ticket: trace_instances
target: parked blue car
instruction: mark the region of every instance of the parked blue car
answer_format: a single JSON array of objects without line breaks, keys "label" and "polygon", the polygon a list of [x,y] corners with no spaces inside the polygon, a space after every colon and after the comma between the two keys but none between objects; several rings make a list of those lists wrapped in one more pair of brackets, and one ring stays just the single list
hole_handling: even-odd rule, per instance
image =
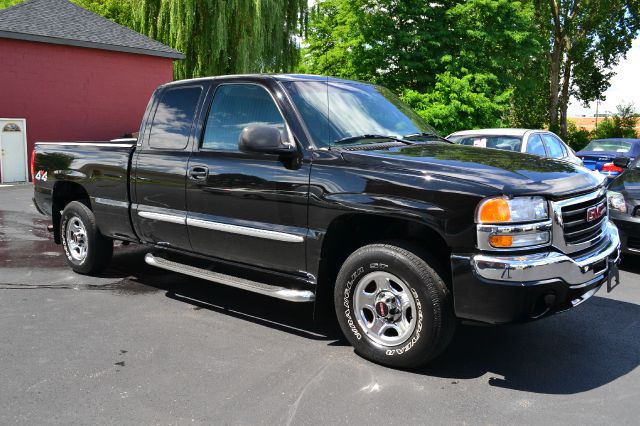
[{"label": "parked blue car", "polygon": [[583,161],[584,166],[592,170],[596,170],[607,177],[608,182],[610,182],[622,173],[623,169],[613,164],[615,158],[620,157],[626,157],[631,161],[640,156],[640,139],[620,138],[605,139],[593,140],[583,149],[575,154]]}]

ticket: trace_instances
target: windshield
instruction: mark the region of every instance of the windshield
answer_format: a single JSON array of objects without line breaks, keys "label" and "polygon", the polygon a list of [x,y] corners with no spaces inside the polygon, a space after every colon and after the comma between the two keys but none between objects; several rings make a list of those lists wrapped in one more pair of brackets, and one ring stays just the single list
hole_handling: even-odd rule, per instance
[{"label": "windshield", "polygon": [[616,140],[594,140],[589,143],[582,151],[598,151],[613,152],[626,153],[630,151],[632,147],[632,143],[628,141]]},{"label": "windshield", "polygon": [[477,135],[469,135],[459,136],[454,135],[449,137],[448,139],[458,144],[464,145],[497,149],[520,152],[521,150],[522,140],[520,137],[512,136],[499,136]]},{"label": "windshield", "polygon": [[364,135],[381,135],[399,138],[409,137],[413,140],[422,137],[426,139],[438,139],[437,132],[387,88],[354,82],[316,81],[283,82],[318,147],[329,147],[337,142],[347,140],[351,143],[371,143],[380,142],[374,138],[357,138]]}]

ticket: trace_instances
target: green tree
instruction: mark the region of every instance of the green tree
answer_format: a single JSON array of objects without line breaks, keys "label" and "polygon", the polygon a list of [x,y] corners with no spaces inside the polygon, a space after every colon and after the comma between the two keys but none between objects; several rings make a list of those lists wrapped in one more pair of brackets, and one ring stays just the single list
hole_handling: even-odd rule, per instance
[{"label": "green tree", "polygon": [[180,78],[189,78],[198,76],[272,71],[279,72],[290,70],[297,64],[299,57],[297,36],[300,32],[306,15],[307,2],[302,0],[145,0],[135,6],[135,29],[184,53],[186,58],[175,63],[175,77]]},{"label": "green tree", "polygon": [[591,135],[589,131],[583,128],[578,128],[573,120],[568,120],[567,127],[567,135],[563,140],[575,151],[579,151],[585,147],[589,142],[591,138]]},{"label": "green tree", "polygon": [[540,79],[535,60],[544,54],[544,43],[535,24],[535,9],[531,3],[505,0],[442,0],[435,2],[412,0],[325,0],[317,4],[310,14],[301,64],[301,71],[375,82],[394,89],[443,132],[469,127],[491,126],[502,124],[508,119],[515,100],[514,92],[529,93],[531,76]]},{"label": "green tree", "polygon": [[564,138],[567,133],[567,111],[569,100],[572,95],[587,105],[596,99],[604,99],[603,94],[609,86],[612,74],[611,70],[627,52],[640,27],[640,2],[636,0],[533,0],[543,32],[548,35],[549,45],[548,51],[549,81],[548,99],[549,123],[551,129],[559,129]]},{"label": "green tree", "polygon": [[[482,85],[476,87],[476,91],[484,86],[484,96],[479,104],[469,104],[470,108],[479,111],[484,110],[486,114],[480,114],[472,126],[465,124],[462,128],[510,126],[532,128],[541,128],[546,121],[547,115],[544,91],[544,76],[546,72],[546,63],[544,56],[546,42],[537,29],[535,11],[532,2],[480,0],[459,2],[448,11],[449,25],[458,43],[453,51],[460,51],[459,57],[455,55],[451,65],[448,69],[459,75],[477,73]],[[490,76],[495,76],[493,82]]]},{"label": "green tree", "polygon": [[434,7],[423,0],[325,0],[318,3],[310,13],[303,53],[301,71],[369,81],[384,85],[393,89],[406,88],[425,90],[434,84],[437,71],[444,70],[439,57],[449,52],[446,13],[451,1],[443,0],[444,7]]},{"label": "green tree", "polygon": [[75,3],[104,17],[129,28],[134,28],[135,24],[134,17],[134,7],[141,0],[71,0]]},{"label": "green tree", "polygon": [[501,91],[496,77],[491,74],[466,74],[461,77],[453,75],[450,71],[437,76],[434,90],[426,93],[421,93],[411,89],[406,89],[402,97],[416,112],[445,135],[461,129],[469,129],[481,127],[503,127],[505,124],[503,116],[508,108],[512,90]]},{"label": "green tree", "polygon": [[604,119],[591,134],[591,139],[622,138],[635,138],[638,136],[635,128],[638,121],[638,115],[633,104],[621,104],[617,106],[617,112],[613,117]]},{"label": "green tree", "polygon": [[3,8],[9,7],[22,2],[23,0],[0,0],[0,9],[5,9]]}]

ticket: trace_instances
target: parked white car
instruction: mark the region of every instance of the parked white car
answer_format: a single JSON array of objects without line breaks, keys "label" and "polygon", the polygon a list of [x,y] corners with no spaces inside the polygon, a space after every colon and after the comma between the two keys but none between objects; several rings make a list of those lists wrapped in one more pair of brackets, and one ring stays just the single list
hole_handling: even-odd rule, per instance
[{"label": "parked white car", "polygon": [[558,159],[570,162],[575,164],[582,165],[582,161],[576,156],[575,152],[554,133],[544,130],[519,129],[505,128],[498,128],[494,129],[485,129],[469,130],[454,132],[446,138],[458,144],[520,152]]}]

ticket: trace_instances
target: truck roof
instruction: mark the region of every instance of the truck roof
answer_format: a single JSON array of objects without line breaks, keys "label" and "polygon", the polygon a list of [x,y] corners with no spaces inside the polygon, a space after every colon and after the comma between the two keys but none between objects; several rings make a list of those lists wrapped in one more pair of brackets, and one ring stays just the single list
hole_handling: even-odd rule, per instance
[{"label": "truck roof", "polygon": [[231,80],[236,79],[244,79],[249,78],[257,80],[297,81],[329,81],[350,83],[373,84],[368,82],[344,79],[326,76],[309,74],[296,74],[293,73],[289,74],[238,74],[228,75],[212,76],[189,79],[180,80],[168,83],[165,86],[175,85],[201,81],[205,81],[219,79]]}]

